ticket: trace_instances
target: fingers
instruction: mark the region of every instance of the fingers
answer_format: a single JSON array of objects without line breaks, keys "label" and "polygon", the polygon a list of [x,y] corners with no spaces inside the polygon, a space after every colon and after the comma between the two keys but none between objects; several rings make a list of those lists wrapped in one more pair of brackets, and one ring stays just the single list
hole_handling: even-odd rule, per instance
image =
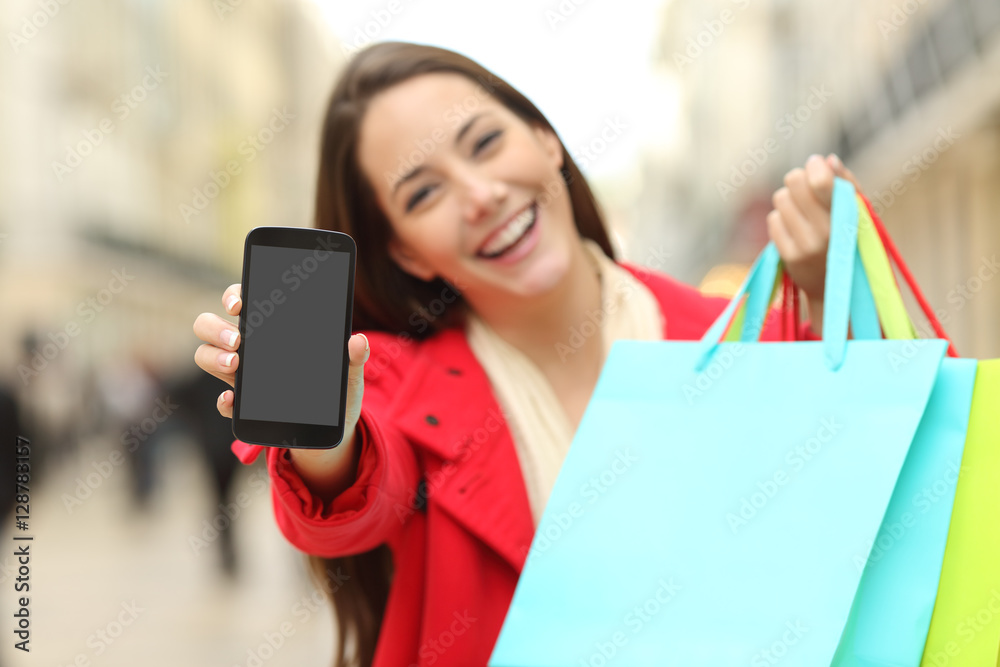
[{"label": "fingers", "polygon": [[792,224],[780,208],[770,211],[766,219],[769,234],[776,247],[790,277],[806,294],[811,299],[821,298],[824,291],[825,271],[825,239],[822,247],[809,251],[805,250],[791,232]]},{"label": "fingers", "polygon": [[785,227],[781,214],[777,210],[773,210],[767,215],[766,219],[769,235],[775,244],[780,256],[786,263],[795,261],[797,253],[796,245]]},{"label": "fingers", "polygon": [[825,257],[830,235],[830,212],[835,176],[851,181],[860,192],[855,176],[845,167],[836,155],[831,154],[825,158],[816,154],[809,157],[804,168],[794,169],[787,173],[784,180],[785,185],[773,194],[774,209],[767,217],[768,231],[792,278],[805,292],[810,299],[822,299],[825,286]]},{"label": "fingers", "polygon": [[351,336],[348,342],[348,349],[350,361],[348,372],[347,392],[346,421],[345,427],[352,428],[359,418],[363,394],[364,382],[363,374],[364,366],[370,355],[370,346],[366,336],[360,333]]},{"label": "fingers", "polygon": [[835,154],[831,154],[827,156],[826,161],[833,171],[835,175],[847,180],[853,184],[857,192],[863,192],[857,179],[851,171],[845,167],[839,157]]},{"label": "fingers", "polygon": [[[783,228],[795,244],[791,254],[782,256],[787,261],[795,261],[796,258],[818,252],[824,246],[824,237],[814,225],[820,224],[806,218],[791,194],[791,190],[786,186],[776,191],[772,199],[775,209],[780,215]],[[818,211],[822,214],[822,209],[816,207]]]},{"label": "fingers", "polygon": [[[196,349],[194,359],[197,366],[231,386],[235,386],[235,372],[239,362],[239,357],[235,350],[239,349],[240,341],[238,326],[213,313],[201,313],[196,319],[193,325],[193,331],[204,343]],[[226,313],[233,316],[239,315],[241,308],[241,284],[232,284],[223,292],[222,301]],[[226,389],[217,400],[217,409],[223,417],[232,418],[234,392]]]},{"label": "fingers", "polygon": [[348,379],[348,387],[350,392],[352,387],[363,387],[363,372],[364,364],[367,360],[370,354],[370,347],[367,337],[363,334],[359,333],[351,336],[348,343],[348,348],[350,360]]},{"label": "fingers", "polygon": [[227,313],[234,316],[240,313],[242,304],[241,297],[241,284],[232,284],[225,291],[222,298],[223,307]]},{"label": "fingers", "polygon": [[821,208],[829,210],[831,204],[835,174],[833,168],[821,156],[813,154],[807,160],[804,171],[804,181]]},{"label": "fingers", "polygon": [[196,364],[205,371],[221,379],[231,386],[234,386],[236,369],[239,363],[238,353],[228,351],[209,344],[203,344],[197,348],[194,357]]},{"label": "fingers", "polygon": [[240,341],[239,331],[237,326],[212,313],[201,313],[196,319],[193,326],[194,333],[204,342],[230,351],[235,350],[239,347]]},{"label": "fingers", "polygon": [[[806,169],[794,169],[788,172],[784,179],[785,186],[788,190],[796,207],[802,215],[808,220],[828,223],[830,200],[832,194],[833,178],[832,170],[827,167],[825,174],[817,174],[815,166],[817,162],[809,161]],[[825,165],[821,159],[817,158],[820,165]]]},{"label": "fingers", "polygon": [[[830,207],[822,203],[816,194],[815,186],[810,183],[810,175],[805,169],[794,169],[785,176],[785,184],[791,196],[792,202],[799,215],[797,219],[787,218],[790,233],[799,242],[802,251],[808,254],[825,251],[830,231]],[[832,170],[826,178],[831,190],[833,181]],[[818,187],[825,190],[826,182]]]},{"label": "fingers", "polygon": [[228,418],[232,418],[233,414],[233,410],[234,392],[231,390],[226,390],[221,394],[217,400],[217,409],[222,416]]}]

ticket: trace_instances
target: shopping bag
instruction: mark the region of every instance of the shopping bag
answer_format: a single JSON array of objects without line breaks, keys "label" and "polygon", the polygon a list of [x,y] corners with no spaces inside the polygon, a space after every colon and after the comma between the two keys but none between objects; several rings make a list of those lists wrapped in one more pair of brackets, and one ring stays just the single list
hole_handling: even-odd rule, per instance
[{"label": "shopping bag", "polygon": [[[865,570],[832,665],[839,667],[916,667],[920,662],[934,607],[957,478],[965,442],[976,372],[975,360],[946,358],[902,469],[881,528],[867,559],[860,553],[854,563]],[[850,306],[852,335],[859,339],[879,339],[884,329],[886,337],[909,341],[916,334],[893,276],[890,262],[872,214],[861,194],[851,203],[850,188],[841,188],[835,193],[832,216],[858,217],[858,246]],[[750,296],[735,316],[737,324],[747,319],[761,323],[768,300]],[[943,334],[932,311],[927,314],[938,331]],[[906,363],[906,359],[898,356],[893,363]],[[846,228],[842,221],[834,225],[841,230]],[[737,340],[730,331],[728,339]],[[746,328],[741,339],[747,340]]]},{"label": "shopping bag", "polygon": [[903,355],[907,341],[846,339],[857,252],[856,231],[834,229],[828,259],[823,341],[794,343],[717,342],[746,294],[770,293],[777,281],[777,251],[770,244],[758,259],[736,297],[700,343],[619,341],[613,346],[542,517],[490,663],[495,667],[576,665],[727,665],[748,664],[827,665],[833,660],[862,576],[854,558],[869,555],[939,372],[948,343],[934,339],[906,352],[908,362],[893,369],[890,359]]},{"label": "shopping bag", "polygon": [[[993,662],[1000,639],[1000,519],[996,510],[1000,505],[1000,361],[978,361],[965,445],[956,481],[953,468],[913,499],[925,509],[931,503],[931,512],[941,512],[950,494],[955,489],[947,542],[931,625],[921,664],[927,666],[976,667]],[[893,281],[886,250],[895,263],[936,334],[944,339],[943,328],[869,202],[863,201],[858,248],[871,260],[866,262],[888,338],[914,338],[915,333]],[[976,362],[949,358],[942,362],[942,376],[951,368]],[[949,357],[958,357],[953,345],[949,346]],[[935,403],[932,395],[928,413]]]},{"label": "shopping bag", "polygon": [[[854,562],[865,569],[833,663],[834,667],[916,667],[920,664],[936,598],[960,466],[966,439],[976,373],[976,360],[945,358],[916,433],[879,532],[867,559],[859,555]],[[883,328],[887,338],[912,339],[916,336],[893,276],[891,265],[865,201],[858,195],[859,227],[858,241],[861,273],[855,273],[870,285],[870,290],[852,292],[852,313],[859,311],[868,314],[865,324],[852,327],[856,338],[878,338]],[[907,359],[899,357],[893,363],[904,364]]]},{"label": "shopping bag", "polygon": [[[834,660],[833,666],[898,667],[919,665],[934,608],[958,475],[966,438],[977,364],[974,360],[946,358],[902,469],[881,528],[867,559],[860,553],[854,561],[864,572]],[[915,330],[909,318],[873,216],[860,194],[855,205],[845,198],[849,191],[841,188],[834,197],[833,216],[859,216],[858,252],[851,294],[851,320],[853,337],[863,339],[891,338],[906,340],[915,338]],[[765,302],[749,298],[735,319],[761,319]],[[900,356],[894,363],[907,363]],[[936,323],[933,311],[928,316]]]},{"label": "shopping bag", "polygon": [[997,648],[1000,643],[1000,360],[979,361],[968,433],[958,483],[936,604],[921,665],[925,667],[977,667],[997,661]]}]

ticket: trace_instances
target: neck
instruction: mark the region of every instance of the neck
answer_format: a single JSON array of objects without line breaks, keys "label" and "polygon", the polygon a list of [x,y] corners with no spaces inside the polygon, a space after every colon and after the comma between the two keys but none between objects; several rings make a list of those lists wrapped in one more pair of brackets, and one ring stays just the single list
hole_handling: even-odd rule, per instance
[{"label": "neck", "polygon": [[528,299],[513,296],[502,299],[492,296],[481,303],[470,303],[477,315],[503,339],[529,357],[540,367],[548,366],[554,360],[566,360],[564,345],[576,353],[583,351],[591,352],[603,350],[599,333],[584,338],[581,346],[578,337],[571,338],[571,329],[579,330],[587,312],[599,312],[601,305],[601,283],[582,242],[575,244],[567,273],[555,288],[540,296]]}]

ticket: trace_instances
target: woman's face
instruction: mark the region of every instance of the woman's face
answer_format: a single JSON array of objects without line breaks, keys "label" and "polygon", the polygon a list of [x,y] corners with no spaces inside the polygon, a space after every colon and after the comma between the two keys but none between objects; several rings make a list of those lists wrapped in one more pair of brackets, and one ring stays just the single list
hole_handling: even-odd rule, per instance
[{"label": "woman's face", "polygon": [[374,96],[361,124],[358,159],[394,232],[388,252],[402,269],[426,281],[439,276],[458,288],[472,305],[506,296],[529,297],[541,294],[555,286],[567,273],[574,247],[580,243],[562,173],[562,147],[554,133],[528,124],[488,94],[483,86],[458,74],[438,73],[416,76]]}]

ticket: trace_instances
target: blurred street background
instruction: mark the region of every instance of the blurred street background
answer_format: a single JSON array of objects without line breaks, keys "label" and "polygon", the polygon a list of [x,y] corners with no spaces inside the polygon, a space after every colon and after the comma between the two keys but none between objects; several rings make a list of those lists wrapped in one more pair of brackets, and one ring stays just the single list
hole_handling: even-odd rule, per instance
[{"label": "blurred street background", "polygon": [[332,653],[333,625],[328,606],[305,574],[304,556],[285,542],[274,523],[263,461],[243,467],[230,452],[231,425],[217,414],[214,400],[225,387],[195,367],[192,321],[202,311],[220,312],[222,290],[239,281],[244,237],[256,225],[310,226],[321,113],[338,72],[357,49],[372,41],[403,40],[441,45],[468,54],[522,90],[549,118],[598,193],[623,256],[719,294],[732,293],[767,239],[765,218],[783,175],[813,154],[836,152],[857,175],[963,356],[1000,358],[1000,0],[519,0],[501,3],[423,0],[4,0],[0,10],[0,308],[0,436],[8,453],[17,433],[31,439],[31,654],[13,649],[14,534],[9,461],[0,466],[4,488],[0,565],[0,665],[267,665],[326,666]]}]

